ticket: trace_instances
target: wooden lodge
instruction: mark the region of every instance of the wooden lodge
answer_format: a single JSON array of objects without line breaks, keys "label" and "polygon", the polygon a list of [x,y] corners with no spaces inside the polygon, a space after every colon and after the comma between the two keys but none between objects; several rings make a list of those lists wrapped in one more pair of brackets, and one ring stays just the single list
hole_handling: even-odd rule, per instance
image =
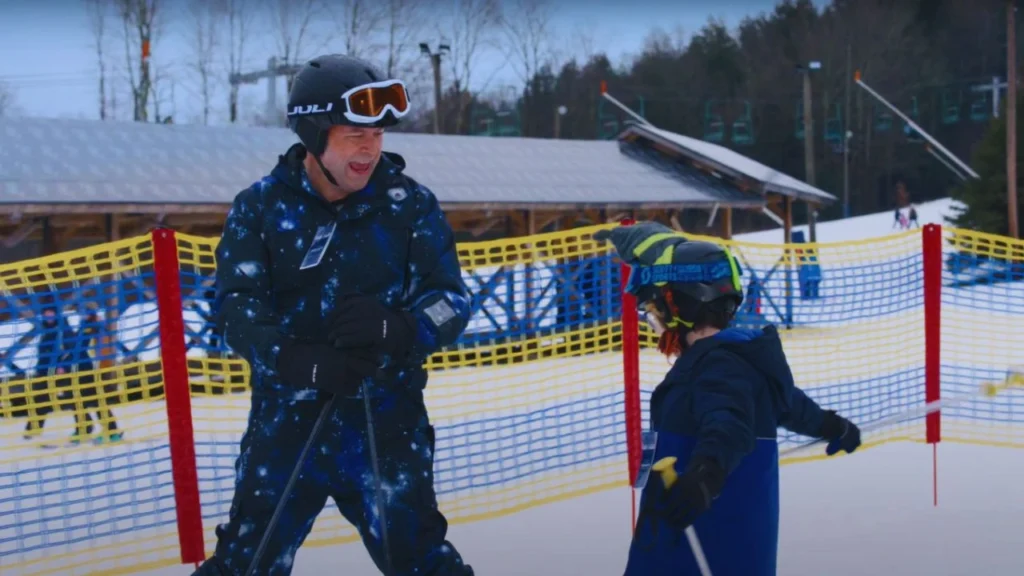
[{"label": "wooden lodge", "polygon": [[[714,229],[720,236],[731,237],[733,210],[765,211],[789,233],[794,201],[820,205],[836,201],[835,197],[723,147],[642,124],[630,124],[613,140],[591,141],[397,133],[385,136],[385,149],[404,156],[408,173],[435,192],[461,241],[523,235],[632,217],[658,220],[680,228],[679,214],[684,210],[703,210],[715,220]],[[269,172],[280,156],[298,139],[287,129],[234,126],[167,125],[145,123],[25,118],[0,120],[0,262],[10,262],[145,233],[158,225],[197,235],[218,236],[234,195]]]}]

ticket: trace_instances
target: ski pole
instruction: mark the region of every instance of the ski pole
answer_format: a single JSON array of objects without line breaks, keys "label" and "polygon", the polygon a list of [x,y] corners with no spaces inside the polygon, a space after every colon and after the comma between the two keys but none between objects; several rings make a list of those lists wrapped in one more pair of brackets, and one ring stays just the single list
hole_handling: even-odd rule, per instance
[{"label": "ski pole", "polygon": [[330,400],[323,406],[293,469],[292,473],[282,492],[277,504],[246,572],[246,576],[253,576],[269,542],[272,534],[298,479],[302,472],[307,455],[313,444],[316,440],[334,405],[337,396],[332,396]]},{"label": "ski pole", "polygon": [[362,392],[363,396],[370,456],[372,471],[374,478],[375,498],[378,517],[381,525],[381,538],[387,569],[386,576],[394,576],[393,561],[389,544],[388,525],[376,442],[376,437],[368,381],[364,378],[362,384]]},{"label": "ski pole", "polygon": [[[713,576],[698,536],[693,526],[687,526],[684,531],[699,568],[701,576]],[[665,457],[654,464],[652,469],[660,474],[663,483],[666,489],[670,488],[675,482],[678,476],[675,470],[674,466],[677,460],[675,457]]]},{"label": "ski pole", "polygon": [[[979,393],[972,393],[949,398],[940,399],[909,409],[888,417],[872,422],[860,427],[862,433],[878,430],[887,426],[899,423],[907,419],[926,415],[966,403],[977,399]],[[981,393],[987,396],[994,396],[1000,391],[1012,386],[1024,384],[1024,375],[1011,372],[1003,382],[986,382],[982,384]],[[828,439],[818,438],[780,452],[779,458],[790,456],[805,449],[821,443],[827,443]]]}]

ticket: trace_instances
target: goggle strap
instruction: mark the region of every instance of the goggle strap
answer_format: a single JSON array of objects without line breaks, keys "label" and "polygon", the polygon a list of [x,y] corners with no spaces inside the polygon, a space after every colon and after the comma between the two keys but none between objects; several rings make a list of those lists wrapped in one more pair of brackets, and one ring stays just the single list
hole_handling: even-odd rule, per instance
[{"label": "goggle strap", "polygon": [[738,268],[733,259],[729,259],[712,263],[637,265],[632,266],[627,281],[627,290],[633,290],[645,285],[663,285],[669,283],[710,283],[725,279],[732,279],[734,284],[738,284]]}]

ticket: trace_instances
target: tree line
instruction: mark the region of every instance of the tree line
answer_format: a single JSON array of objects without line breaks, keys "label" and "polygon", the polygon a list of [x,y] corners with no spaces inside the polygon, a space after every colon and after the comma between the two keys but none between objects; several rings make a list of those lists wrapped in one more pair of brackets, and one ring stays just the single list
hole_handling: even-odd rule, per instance
[{"label": "tree line", "polygon": [[[773,10],[745,18],[734,30],[713,19],[687,39],[677,30],[652,30],[641,54],[629,63],[616,65],[600,52],[554,66],[542,60],[513,99],[462,93],[450,86],[442,104],[449,119],[443,128],[450,133],[502,133],[541,137],[596,139],[612,136],[628,118],[598,96],[602,80],[611,94],[660,128],[722,144],[796,178],[806,179],[804,150],[803,75],[813,61],[821,66],[810,71],[815,184],[841,198],[844,188],[844,145],[848,154],[850,211],[853,215],[888,210],[897,206],[896,187],[902,182],[910,192],[911,203],[946,197],[958,188],[962,181],[928,150],[924,139],[852,81],[855,73],[960,158],[969,163],[985,134],[1003,119],[994,117],[992,84],[994,77],[1006,80],[1006,0],[834,0],[821,10],[809,0],[788,0],[777,4]],[[841,201],[824,212],[825,218],[842,216]],[[473,98],[474,106],[462,106],[463,98]],[[999,96],[1005,102],[1005,86]]]},{"label": "tree line", "polygon": [[[960,180],[929,152],[920,138],[852,81],[853,71],[962,159],[970,161],[983,137],[994,129],[992,91],[979,91],[995,77],[1006,80],[1006,0],[834,0],[822,9],[809,0],[783,0],[767,11],[748,16],[732,29],[715,19],[693,32],[670,24],[650,31],[639,54],[621,61],[603,52],[592,31],[555,29],[556,0],[249,0],[84,0],[95,53],[98,117],[153,122],[280,124],[262,107],[263,91],[249,103],[226,78],[266,67],[253,59],[271,46],[280,66],[288,69],[322,52],[343,52],[371,59],[389,74],[405,77],[419,106],[402,130],[428,132],[434,129],[434,76],[419,44],[427,40],[431,51],[447,46],[441,61],[441,100],[437,111],[442,133],[577,139],[613,138],[629,118],[600,96],[601,87],[658,127],[725,145],[794,177],[805,179],[804,138],[813,138],[815,184],[841,198],[844,190],[844,151],[848,153],[850,211],[855,214],[894,208],[896,184],[904,183],[914,203],[949,195]],[[199,112],[190,118],[171,117],[174,90],[186,90]],[[810,75],[812,132],[803,124],[803,74]],[[184,40],[187,50],[170,58],[160,47],[171,34]],[[13,90],[0,88],[0,110],[13,107]],[[495,82],[500,70],[515,71],[513,84]],[[821,216],[840,216],[842,201]],[[278,114],[283,114],[284,94],[278,94]]]}]

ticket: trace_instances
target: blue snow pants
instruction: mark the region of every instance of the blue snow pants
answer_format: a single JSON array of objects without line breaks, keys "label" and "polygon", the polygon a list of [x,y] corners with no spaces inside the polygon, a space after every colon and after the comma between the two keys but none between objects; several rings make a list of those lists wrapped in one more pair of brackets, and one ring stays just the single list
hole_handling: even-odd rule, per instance
[{"label": "blue snow pants", "polygon": [[[776,439],[758,439],[754,451],[745,457],[727,479],[722,491],[709,510],[696,519],[693,524],[713,576],[776,576],[779,514],[779,482],[778,445]],[[700,576],[699,568],[684,532],[669,526],[652,508],[657,505],[649,501],[649,491],[645,489],[641,497],[640,513],[629,553],[625,576]],[[654,461],[669,455],[678,457],[676,470],[682,472],[696,443],[695,438],[669,433],[659,433]],[[660,476],[652,471],[647,483],[661,482]]]},{"label": "blue snow pants", "polygon": [[[291,572],[295,555],[312,528],[315,520],[330,496],[347,521],[357,528],[363,543],[381,573],[386,573],[386,565],[362,399],[343,399],[325,423],[304,464],[303,471],[290,495],[254,574],[261,576],[288,576]],[[303,447],[322,408],[324,400],[290,400],[254,395],[247,428],[236,464],[235,491],[227,523],[218,526],[216,552],[195,574],[242,574],[246,572]],[[414,419],[407,414],[398,421],[384,413],[374,421],[391,560],[395,576],[472,576],[472,569],[465,565],[453,545],[446,541],[447,520],[438,509],[433,484],[434,431],[423,408]]]}]

